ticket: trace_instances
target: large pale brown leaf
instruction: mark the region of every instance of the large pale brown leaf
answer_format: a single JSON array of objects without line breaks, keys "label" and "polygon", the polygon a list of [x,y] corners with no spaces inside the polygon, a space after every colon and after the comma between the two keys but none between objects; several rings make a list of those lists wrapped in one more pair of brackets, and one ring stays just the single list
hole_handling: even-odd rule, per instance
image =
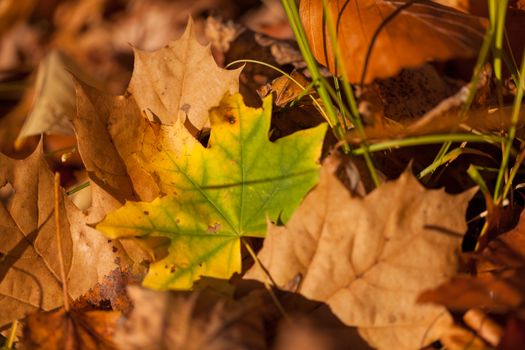
[{"label": "large pale brown leaf", "polygon": [[160,119],[162,123],[170,124],[187,120],[198,130],[209,124],[208,119],[208,110],[212,107],[218,105],[223,96],[227,93],[231,94],[238,91],[238,80],[240,69],[232,70],[220,69],[215,62],[211,53],[209,45],[203,46],[197,41],[191,19],[182,37],[155,52],[149,53],[135,49],[135,59],[134,70],[128,90],[135,98],[140,109],[148,113],[152,113]]},{"label": "large pale brown leaf", "polygon": [[[57,244],[55,236],[53,178],[42,155],[42,149],[40,146],[31,156],[23,160],[14,160],[0,154],[0,292],[0,327],[29,313],[40,309],[48,310],[61,306],[63,299],[59,269]],[[112,244],[102,235],[86,224],[100,219],[105,213],[99,210],[93,210],[83,213],[74,206],[67,197],[64,197],[60,208],[63,253],[70,298],[74,299],[87,291],[117,266]]]},{"label": "large pale brown leaf", "polygon": [[[456,196],[446,194],[443,190],[425,190],[409,172],[405,172],[398,180],[386,183],[365,198],[353,198],[331,172],[338,165],[331,159],[323,166],[321,182],[307,197],[285,227],[270,225],[269,232],[259,256],[263,264],[280,287],[289,290],[297,290],[306,297],[326,302],[340,319],[348,325],[358,326],[361,334],[372,346],[385,349],[413,349],[421,347],[438,338],[444,326],[449,325],[450,317],[443,308],[416,304],[416,299],[421,290],[441,284],[456,272],[461,239],[466,229],[464,217],[467,204],[472,195],[472,191]],[[265,279],[264,273],[255,267],[245,276]]]},{"label": "large pale brown leaf", "polygon": [[[418,1],[400,12],[396,17],[387,23],[379,33],[370,56],[363,82],[370,83],[375,79],[393,76],[403,68],[418,66],[430,60],[447,60],[453,58],[476,57],[484,34],[483,22],[478,18],[435,3]],[[401,6],[405,5],[406,1],[372,0],[328,0],[329,7],[336,22],[339,43],[342,55],[346,65],[350,82],[357,83],[361,81],[368,49],[372,41],[375,31],[388,16]],[[336,72],[331,45],[327,29],[323,23],[322,0],[302,0],[300,10],[303,23],[316,60],[329,67],[332,72]]]}]

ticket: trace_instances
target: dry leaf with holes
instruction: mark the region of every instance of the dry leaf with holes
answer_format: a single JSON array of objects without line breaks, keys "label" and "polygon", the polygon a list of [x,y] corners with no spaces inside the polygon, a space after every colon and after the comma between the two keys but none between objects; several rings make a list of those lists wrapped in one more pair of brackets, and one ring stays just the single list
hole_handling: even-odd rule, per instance
[{"label": "dry leaf with holes", "polygon": [[[279,286],[286,290],[296,290],[307,298],[326,302],[334,312],[345,324],[358,327],[361,335],[374,347],[382,349],[416,349],[435,341],[452,321],[445,308],[417,304],[415,300],[421,291],[438,285],[456,273],[461,241],[467,226],[464,217],[467,205],[474,192],[470,191],[459,195],[448,195],[442,190],[427,190],[420,185],[410,172],[405,172],[398,180],[386,183],[364,198],[353,198],[332,173],[338,166],[331,158],[324,164],[320,183],[306,198],[287,224],[282,227],[271,225],[259,258]],[[245,277],[263,280],[267,277],[259,268],[253,267]]]},{"label": "dry leaf with holes", "polygon": [[[328,0],[329,7],[336,26],[342,57],[345,63],[349,81],[356,84],[362,80],[367,84],[378,78],[385,78],[395,75],[403,68],[416,67],[430,60],[444,61],[453,58],[465,58],[476,57],[484,35],[485,29],[481,19],[433,2],[415,2],[400,11],[397,15],[388,22],[384,21],[408,3],[407,1],[373,0]],[[317,60],[328,67],[333,74],[337,72],[334,62],[334,57],[328,29],[323,20],[322,0],[302,0],[300,6],[301,18],[314,54]],[[377,36],[368,60],[367,69],[363,75],[368,50],[373,40],[375,31],[383,24],[383,28]]]}]

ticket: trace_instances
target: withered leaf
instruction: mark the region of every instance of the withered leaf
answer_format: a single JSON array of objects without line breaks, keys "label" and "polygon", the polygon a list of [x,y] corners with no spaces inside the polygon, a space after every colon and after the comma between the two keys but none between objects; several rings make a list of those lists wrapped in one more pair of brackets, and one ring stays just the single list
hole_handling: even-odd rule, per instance
[{"label": "withered leaf", "polygon": [[497,350],[520,350],[525,342],[525,321],[521,318],[511,317],[508,321],[503,335],[501,340],[498,345]]},{"label": "withered leaf", "polygon": [[238,91],[238,79],[241,68],[234,70],[225,70],[218,67],[211,54],[209,45],[203,46],[197,41],[191,18],[182,37],[155,52],[149,53],[135,49],[135,61],[133,73],[128,90],[135,98],[140,109],[157,117],[165,124],[172,124],[178,121],[183,122],[187,119],[198,131],[208,124],[208,110],[212,107],[218,105],[223,96],[227,93],[233,94]]},{"label": "withered leaf", "polygon": [[509,231],[497,237],[488,244],[478,257],[476,265],[478,272],[500,271],[503,270],[525,268],[525,211],[522,211],[519,221],[516,227]]},{"label": "withered leaf", "polygon": [[196,349],[228,350],[233,349],[259,350],[272,349],[276,350],[297,349],[335,350],[351,348],[358,350],[369,350],[367,344],[359,337],[354,329],[344,325],[321,303],[310,301],[295,293],[284,293],[275,291],[277,298],[288,314],[286,318],[279,312],[275,302],[261,284],[253,281],[239,281],[234,297],[223,291],[219,293],[217,287],[211,288],[202,284],[193,292],[161,292],[149,290],[135,286],[128,286],[128,292],[135,306],[128,318],[119,326],[114,339],[121,349]]},{"label": "withered leaf", "polygon": [[110,311],[100,311],[96,310],[90,311],[76,310],[74,309],[66,312],[62,307],[58,310],[50,312],[41,312],[33,314],[27,317],[22,340],[22,348],[30,350],[53,350],[57,349],[66,350],[113,350],[117,349],[112,340],[116,323],[120,316],[120,312]]},{"label": "withered leaf", "polygon": [[77,80],[77,114],[73,120],[74,127],[78,141],[78,149],[89,175],[91,179],[106,191],[120,201],[141,199],[146,200],[153,200],[158,194],[158,188],[149,172],[144,169],[139,158],[139,153],[143,146],[145,135],[149,132],[155,131],[142,114],[133,97],[129,95],[123,96],[111,96],[103,93]]},{"label": "withered leaf", "polygon": [[446,283],[433,290],[426,291],[418,297],[418,301],[423,302],[430,302],[442,305],[452,310],[459,311],[466,311],[473,308],[482,308],[483,310],[501,313],[516,309],[522,307],[525,301],[525,270],[521,269],[516,271],[511,270],[501,273],[487,274],[483,274],[479,276],[461,276],[455,277]]},{"label": "withered leaf", "polygon": [[75,114],[76,110],[74,83],[73,75],[78,77],[91,84],[96,86],[101,84],[88,75],[70,58],[58,51],[54,50],[49,53],[39,64],[38,71],[34,88],[35,90],[31,110],[25,121],[18,137],[19,142],[29,136],[44,133],[50,134],[69,135],[73,134],[73,128],[70,121]]},{"label": "withered leaf", "polygon": [[[438,285],[456,273],[460,245],[466,226],[464,216],[467,204],[472,195],[472,191],[455,196],[446,194],[443,190],[425,190],[409,172],[405,172],[398,180],[386,183],[364,198],[353,198],[332,173],[338,164],[329,158],[324,164],[320,183],[305,199],[286,226],[282,227],[271,225],[259,257],[277,284],[283,289],[295,290],[308,298],[325,302],[345,324],[358,327],[361,335],[374,347],[386,349],[412,349],[421,347],[437,339],[444,327],[450,325],[450,317],[443,308],[416,304],[416,298],[422,290]],[[247,273],[246,278],[266,279],[265,273],[255,266]]]},{"label": "withered leaf", "polygon": [[472,350],[489,350],[493,348],[488,345],[483,340],[473,333],[466,329],[458,326],[451,326],[440,339],[440,342],[445,346],[447,350],[463,350],[467,349]]},{"label": "withered leaf", "polygon": [[167,292],[157,292],[134,286],[128,286],[128,293],[133,301],[135,306],[131,316],[116,330],[115,339],[120,348],[129,350],[156,349],[189,349],[233,350],[266,349],[266,343],[265,332],[261,309],[268,306],[260,294],[253,297],[248,297],[238,302],[213,292],[203,292],[190,294]]},{"label": "withered leaf", "polygon": [[307,78],[295,69],[290,75],[291,79],[286,76],[282,76],[275,79],[270,83],[266,84],[257,91],[260,96],[264,97],[270,94],[275,94],[274,104],[281,107],[291,102],[305,92],[302,87],[307,87],[309,83],[306,79]]},{"label": "withered leaf", "polygon": [[[0,310],[0,327],[27,314],[39,310],[50,310],[62,305],[63,299],[59,269],[57,244],[55,239],[53,176],[47,166],[40,146],[32,155],[23,160],[14,160],[0,154],[0,221]],[[70,298],[74,299],[84,293],[117,266],[115,260],[117,256],[112,250],[112,246],[107,239],[86,224],[90,219],[97,220],[102,213],[93,210],[85,214],[76,208],[65,196],[60,207],[61,229],[63,236],[62,246]]]},{"label": "withered leaf", "polygon": [[455,8],[456,9],[464,12],[468,12],[469,6],[469,0],[432,0],[432,1],[446,6]]},{"label": "withered leaf", "polygon": [[[426,1],[424,2],[415,2],[400,11],[394,18],[387,22],[377,36],[368,61],[368,68],[363,77],[365,83],[370,83],[375,79],[393,76],[403,68],[418,66],[430,60],[447,60],[453,58],[476,57],[485,32],[482,20],[476,17],[436,3]],[[408,1],[370,0],[331,0],[329,6],[336,26],[341,53],[347,68],[349,82],[360,83],[362,76],[368,49],[372,42],[374,34],[383,21],[395,11],[405,5]],[[316,59],[335,73],[334,58],[329,35],[324,21],[321,0],[302,0],[300,9],[301,17],[309,41]]]},{"label": "withered leaf", "polygon": [[420,295],[419,301],[436,303],[445,306],[451,310],[464,311],[474,308],[478,308],[488,311],[501,313],[524,308],[525,302],[525,219],[525,212],[522,212],[518,225],[513,229],[501,235],[490,241],[483,251],[472,256],[476,264],[477,275],[469,276],[457,276],[448,281],[435,289],[426,291]]},{"label": "withered leaf", "polygon": [[[504,106],[498,109],[480,108],[469,112],[463,121],[460,117],[459,102],[455,99],[463,92],[459,92],[458,94],[444,100],[437,106],[419,119],[414,121],[407,121],[396,123],[390,123],[378,124],[365,128],[365,133],[368,140],[383,140],[387,139],[455,132],[469,132],[473,130],[489,132],[508,128],[511,124],[512,106]],[[354,129],[348,133],[347,138],[351,143],[359,143],[363,141],[361,137]],[[523,108],[519,113],[518,134],[523,135],[523,116],[525,116],[525,111]]]}]

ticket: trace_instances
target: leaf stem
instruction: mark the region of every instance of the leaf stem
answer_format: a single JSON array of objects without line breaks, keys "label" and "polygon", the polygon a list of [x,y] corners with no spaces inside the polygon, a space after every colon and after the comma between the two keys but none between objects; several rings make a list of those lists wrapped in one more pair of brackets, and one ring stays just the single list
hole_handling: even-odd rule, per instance
[{"label": "leaf stem", "polygon": [[55,231],[57,244],[58,256],[63,293],[64,309],[67,313],[70,310],[68,294],[68,289],[63,255],[62,246],[61,228],[60,217],[60,173],[56,171],[54,179],[54,192],[55,226]]},{"label": "leaf stem", "polygon": [[273,288],[268,282],[269,280],[275,288],[278,288],[277,283],[273,279],[271,275],[267,269],[262,263],[255,252],[253,250],[249,243],[246,242],[245,239],[241,238],[243,244],[258,267],[264,272],[265,276],[263,284],[269,293],[274,303],[280,312],[287,321],[291,323],[291,319],[278,299],[274,292]]}]

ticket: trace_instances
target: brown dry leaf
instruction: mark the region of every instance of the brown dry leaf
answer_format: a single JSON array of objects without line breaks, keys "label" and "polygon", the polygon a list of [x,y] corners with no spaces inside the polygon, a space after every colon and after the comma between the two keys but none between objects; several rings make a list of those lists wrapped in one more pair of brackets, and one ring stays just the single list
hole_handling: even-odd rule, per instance
[{"label": "brown dry leaf", "polygon": [[[307,298],[326,302],[345,324],[358,327],[361,335],[374,347],[385,349],[417,349],[437,339],[452,320],[444,308],[416,304],[416,298],[421,291],[444,282],[456,272],[461,241],[466,228],[464,214],[473,190],[456,196],[446,194],[443,190],[425,190],[408,170],[398,180],[386,183],[364,198],[353,198],[332,173],[338,166],[330,157],[324,164],[320,183],[305,199],[286,226],[282,227],[271,225],[259,257],[277,284],[285,290],[296,290]],[[255,266],[247,273],[246,278],[266,279],[264,273]]]},{"label": "brown dry leaf", "polygon": [[242,19],[243,24],[251,30],[276,38],[287,39],[293,39],[293,32],[291,28],[287,17],[280,0],[261,0],[262,3],[260,7],[245,14]]},{"label": "brown dry leaf", "polygon": [[310,324],[305,320],[297,319],[299,320],[294,320],[294,324],[286,323],[282,324],[276,341],[275,350],[299,349],[304,350],[311,350],[330,349],[334,348],[332,344],[333,340],[325,334],[322,334],[317,328]]},{"label": "brown dry leaf", "polygon": [[120,317],[120,312],[110,311],[94,311],[72,310],[66,312],[62,307],[58,310],[50,312],[40,312],[28,316],[24,329],[24,335],[22,339],[22,349],[33,350],[53,350],[57,349],[66,350],[115,350],[116,348],[112,340],[115,329],[115,325]]},{"label": "brown dry leaf", "polygon": [[456,9],[464,12],[468,12],[469,8],[469,0],[432,0],[432,1],[440,4],[445,6],[452,7]]},{"label": "brown dry leaf", "polygon": [[460,276],[452,278],[451,280],[435,289],[426,291],[419,296],[418,301],[436,303],[444,306],[451,310],[458,311],[466,311],[473,308],[481,308],[486,311],[502,313],[517,309],[523,306],[525,302],[525,269],[515,271],[511,270],[500,273],[488,274],[483,274],[479,276]]},{"label": "brown dry leaf", "polygon": [[[386,24],[378,36],[370,56],[366,73],[362,78],[367,51],[372,41],[374,33],[384,20],[407,1],[369,0],[330,0],[329,5],[334,19],[340,18],[337,24],[339,41],[343,58],[347,66],[348,78],[351,83],[358,83],[363,79],[366,84],[377,78],[385,78],[395,75],[403,68],[416,67],[430,60],[447,60],[453,58],[463,58],[476,57],[485,32],[482,20],[478,18],[432,2],[416,2],[400,12],[396,17]],[[300,10],[306,33],[316,59],[335,73],[334,60],[327,28],[323,23],[322,0],[302,0]]]},{"label": "brown dry leaf", "polygon": [[[475,130],[479,132],[486,132],[503,130],[508,128],[511,124],[512,106],[506,106],[499,108],[480,108],[475,110],[469,111],[464,120],[460,118],[461,114],[459,107],[462,103],[460,95],[464,95],[462,91],[445,100],[418,120],[399,123],[392,122],[380,124],[378,123],[372,126],[365,128],[365,133],[368,140],[400,139],[404,137],[455,132],[471,132]],[[363,141],[361,137],[354,129],[347,134],[347,141],[358,144]],[[519,114],[518,131],[518,135],[523,135],[524,131],[523,117],[525,116],[525,110],[521,109]]]},{"label": "brown dry leaf", "polygon": [[158,196],[158,188],[154,180],[148,172],[143,169],[136,156],[143,147],[143,139],[148,131],[152,132],[150,125],[141,113],[133,97],[129,95],[123,96],[113,96],[107,95],[77,80],[77,113],[73,121],[78,143],[78,149],[90,178],[106,191],[120,201],[141,199],[146,200],[151,200]]},{"label": "brown dry leaf", "polygon": [[[42,58],[44,51],[40,43],[42,33],[36,28],[25,22],[18,22],[8,27],[8,30],[0,35],[0,80],[3,81],[14,73],[19,72],[25,72],[38,62]],[[9,21],[4,21],[5,17],[0,14],[2,21],[0,25],[0,31],[2,31],[2,26]],[[15,5],[20,6],[20,4]]]},{"label": "brown dry leaf", "polygon": [[237,350],[266,349],[265,329],[261,312],[263,308],[268,307],[268,300],[264,300],[260,294],[247,297],[242,301],[238,302],[215,293],[205,291],[191,294],[152,291],[136,286],[128,286],[128,292],[135,306],[131,316],[116,330],[115,341],[121,349],[131,350],[136,349],[182,349]]},{"label": "brown dry leaf", "polygon": [[127,314],[131,311],[133,306],[131,301],[126,292],[126,286],[134,284],[139,284],[143,277],[143,275],[137,274],[130,269],[122,270],[124,269],[117,268],[107,275],[104,280],[96,285],[78,299],[74,301],[74,308],[85,308],[89,309],[93,308],[105,310],[110,306],[112,311],[118,311]]},{"label": "brown dry leaf", "polygon": [[464,328],[455,325],[455,326],[450,327],[440,339],[441,343],[444,345],[447,350],[489,350],[493,348],[488,345],[480,338],[476,335]]},{"label": "brown dry leaf", "polygon": [[[147,51],[152,51],[160,49],[169,41],[181,36],[187,26],[188,16],[198,16],[207,12],[212,13],[219,11],[223,14],[229,14],[235,11],[231,1],[221,0],[179,1],[140,0],[128,4],[125,11],[116,22],[111,24],[109,36],[117,51],[123,52],[130,51],[131,46]],[[202,38],[202,22],[197,19],[196,28],[198,39]]]},{"label": "brown dry leaf", "polygon": [[525,211],[523,211],[520,216],[519,222],[515,228],[497,237],[488,243],[487,247],[481,252],[476,265],[478,272],[489,272],[506,270],[511,269],[519,269],[525,267]]},{"label": "brown dry leaf", "polygon": [[[300,350],[345,350],[349,349],[356,350],[369,350],[371,349],[365,341],[360,338],[355,328],[345,327],[341,322],[340,326],[329,319],[318,313],[306,315],[295,311],[292,311],[289,319],[282,319],[279,325],[272,350],[302,349]],[[326,305],[320,304],[316,309],[323,308],[327,309]],[[339,322],[336,317],[328,313]]]},{"label": "brown dry leaf", "polygon": [[209,45],[203,46],[197,41],[191,19],[182,37],[155,52],[149,53],[135,49],[135,61],[133,73],[128,90],[134,96],[140,109],[153,118],[158,117],[163,124],[173,124],[178,121],[183,122],[187,119],[198,131],[209,124],[208,117],[208,110],[212,107],[218,105],[223,96],[227,93],[233,94],[238,91],[240,68],[235,70],[226,70],[218,67],[213,58]]},{"label": "brown dry leaf", "polygon": [[445,306],[450,309],[458,311],[464,311],[474,308],[481,308],[486,311],[501,313],[510,312],[523,309],[525,302],[525,212],[522,212],[518,226],[490,241],[482,252],[473,256],[478,274],[474,276],[458,276],[432,290],[426,291],[419,296],[419,301],[435,303]]},{"label": "brown dry leaf", "polygon": [[[262,98],[270,94],[274,94],[274,101],[275,105],[281,107],[296,99],[302,94],[304,89],[301,87],[307,87],[309,84],[305,76],[296,70],[294,70],[290,75],[295,81],[295,82],[286,76],[282,76],[275,79],[272,82],[265,85],[259,89],[257,91],[261,98]],[[296,84],[297,81],[300,85]]]},{"label": "brown dry leaf", "polygon": [[[31,156],[23,160],[14,160],[0,154],[0,223],[0,251],[1,255],[0,284],[0,327],[27,314],[39,310],[50,310],[62,305],[63,299],[55,234],[53,191],[53,176],[43,158],[41,144]],[[64,197],[60,209],[63,238],[62,245],[70,296],[73,300],[87,291],[117,266],[115,261],[117,257],[107,239],[85,223],[99,219],[105,214],[96,211],[84,213],[77,209],[68,198]]]},{"label": "brown dry leaf", "polygon": [[32,148],[28,150],[24,148],[23,150],[15,150],[15,145],[16,137],[21,129],[27,115],[31,107],[32,90],[28,89],[18,105],[16,106],[5,115],[0,118],[0,152],[9,155],[29,154],[31,152]]},{"label": "brown dry leaf", "polygon": [[34,9],[38,2],[34,0],[4,0],[0,9],[0,17],[2,20],[0,23],[0,36],[3,36],[3,34],[18,22],[22,22],[28,19],[31,15]]},{"label": "brown dry leaf", "polygon": [[[506,11],[505,23],[506,35],[509,38],[505,40],[510,44],[510,48],[512,52],[513,58],[517,65],[516,69],[519,69],[519,65],[522,60],[523,53],[525,48],[525,40],[523,40],[525,33],[525,27],[523,24],[525,20],[525,2],[522,0],[510,0],[508,3],[508,7]],[[489,19],[488,2],[481,0],[468,0],[468,11],[474,15],[483,17]],[[507,46],[506,43],[504,49],[507,50]]]},{"label": "brown dry leaf", "polygon": [[525,344],[525,320],[522,318],[511,317],[508,321],[505,328],[504,333],[500,342],[498,345],[497,350],[519,350],[523,349],[523,344]]},{"label": "brown dry leaf", "polygon": [[31,111],[26,119],[18,137],[20,141],[26,137],[43,133],[65,135],[73,135],[73,128],[70,121],[76,113],[75,94],[75,84],[72,74],[95,86],[100,85],[89,76],[67,56],[57,51],[51,51],[40,63],[35,84]]},{"label": "brown dry leaf", "polygon": [[[327,308],[324,304],[308,300],[297,294],[274,291],[282,306],[288,313],[288,317],[284,319],[262,284],[251,281],[241,281],[236,286],[236,292],[233,298],[224,290],[219,291],[216,280],[201,281],[198,291],[190,293],[184,292],[161,292],[148,290],[137,286],[129,286],[127,290],[135,306],[131,314],[117,329],[115,340],[121,349],[129,350],[138,349],[196,349],[226,350],[235,349],[272,349],[276,350],[293,349],[340,350],[351,348],[357,350],[370,350],[368,346],[357,334],[356,330],[341,323]],[[222,288],[231,289],[232,285],[221,283]],[[204,286],[208,283],[211,287]]]}]

